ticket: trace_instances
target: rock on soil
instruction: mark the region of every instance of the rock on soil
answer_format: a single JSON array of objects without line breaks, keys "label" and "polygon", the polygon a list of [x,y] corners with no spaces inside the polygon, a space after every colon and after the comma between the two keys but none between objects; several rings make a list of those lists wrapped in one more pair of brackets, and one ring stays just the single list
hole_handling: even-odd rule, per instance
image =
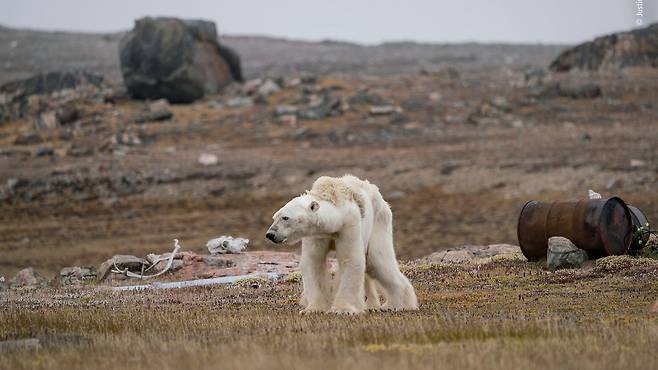
[{"label": "rock on soil", "polygon": [[512,255],[521,253],[520,247],[508,244],[494,244],[490,245],[481,246],[465,245],[433,253],[425,257],[421,258],[418,262],[423,263],[478,263],[495,256],[506,255]]},{"label": "rock on soil", "polygon": [[580,268],[588,258],[587,252],[577,247],[568,239],[563,237],[556,236],[549,238],[548,242],[547,261],[547,268],[552,271],[562,268]]},{"label": "rock on soil", "polygon": [[66,267],[61,270],[59,274],[59,277],[61,285],[78,285],[84,282],[89,282],[93,281],[97,279],[97,275],[95,267],[75,267]]},{"label": "rock on soil", "polygon": [[101,281],[107,278],[110,274],[115,265],[122,270],[127,269],[132,272],[139,273],[142,271],[142,267],[149,265],[148,261],[142,258],[130,255],[116,255],[101,264],[98,269],[98,280]]},{"label": "rock on soil", "polygon": [[592,70],[613,69],[633,66],[658,67],[658,23],[645,28],[600,37],[567,50],[561,54],[551,63],[550,68],[555,71],[568,71],[575,68],[585,70]]},{"label": "rock on soil", "polygon": [[185,103],[194,101],[208,94],[216,93],[232,81],[240,81],[242,77],[239,58],[237,54],[225,46],[219,46],[215,24],[211,22],[198,20],[183,20],[172,18],[154,18],[146,17],[136,21],[134,29],[125,35],[120,44],[120,59],[122,75],[128,91],[135,99],[157,99],[164,98],[173,103]]},{"label": "rock on soil", "polygon": [[48,279],[42,276],[33,269],[34,268],[29,267],[22,270],[18,272],[16,276],[9,281],[10,288],[27,287],[37,287],[44,286],[48,284]]}]

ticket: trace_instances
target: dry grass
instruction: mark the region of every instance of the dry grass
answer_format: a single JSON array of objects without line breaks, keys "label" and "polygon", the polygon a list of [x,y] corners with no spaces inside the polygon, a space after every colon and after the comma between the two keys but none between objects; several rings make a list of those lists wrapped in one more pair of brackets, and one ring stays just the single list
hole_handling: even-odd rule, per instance
[{"label": "dry grass", "polygon": [[365,368],[432,368],[499,369],[520,368],[598,369],[603,368],[645,369],[658,367],[658,319],[647,310],[658,296],[658,270],[654,264],[611,261],[625,267],[624,274],[612,274],[597,270],[548,273],[535,264],[516,260],[498,260],[478,268],[441,265],[409,266],[405,268],[417,288],[421,303],[420,312],[372,313],[357,317],[323,315],[299,316],[296,301],[301,286],[295,280],[264,284],[257,290],[243,284],[234,286],[116,294],[96,287],[1,293],[0,339],[41,338],[41,350],[8,352],[0,355],[0,368],[17,369],[128,368],[134,369],[227,368]]}]

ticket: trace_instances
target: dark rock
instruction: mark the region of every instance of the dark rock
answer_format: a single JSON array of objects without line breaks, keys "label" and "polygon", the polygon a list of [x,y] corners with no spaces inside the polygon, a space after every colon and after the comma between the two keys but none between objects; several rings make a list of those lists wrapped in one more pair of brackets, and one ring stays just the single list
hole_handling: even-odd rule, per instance
[{"label": "dark rock", "polygon": [[52,147],[39,147],[35,153],[35,154],[37,157],[46,156],[50,156],[54,155],[54,151]]},{"label": "dark rock", "polygon": [[90,84],[99,88],[103,82],[103,76],[97,74],[81,71],[56,71],[52,72],[39,74],[29,78],[10,82],[0,86],[0,93],[5,93],[13,96],[12,101],[24,100],[31,95],[49,94],[53,92],[68,89],[73,89],[84,84]]},{"label": "dark rock", "polygon": [[560,72],[570,70],[574,68],[585,70],[597,70],[635,66],[658,67],[658,23],[645,28],[600,37],[567,50],[558,56],[550,65],[550,69]]},{"label": "dark rock", "polygon": [[369,93],[366,89],[359,89],[353,96],[349,98],[348,102],[353,105],[366,105],[364,104],[371,105],[386,105],[389,103],[385,99],[380,96],[376,94]]},{"label": "dark rock", "polygon": [[39,135],[35,133],[30,133],[30,134],[18,136],[15,140],[14,143],[16,145],[31,145],[40,143],[43,141]]},{"label": "dark rock", "polygon": [[559,85],[559,92],[560,96],[567,97],[575,99],[584,99],[595,98],[601,96],[602,92],[600,86],[596,84],[590,83],[584,83],[586,84],[570,85]]},{"label": "dark rock", "polygon": [[334,115],[338,115],[342,114],[341,105],[341,101],[337,98],[330,95],[324,95],[319,104],[303,109],[297,111],[297,117],[301,119],[312,120],[317,120],[325,118]]},{"label": "dark rock", "polygon": [[136,99],[157,99],[164,98],[173,103],[185,103],[194,101],[208,94],[216,93],[232,81],[243,79],[239,70],[239,57],[231,50],[218,44],[216,28],[213,22],[194,20],[183,20],[172,18],[154,18],[146,17],[136,21],[134,29],[125,35],[120,42],[120,55],[121,69],[128,92]]},{"label": "dark rock", "polygon": [[547,268],[552,271],[562,268],[579,268],[588,258],[587,253],[583,250],[576,247],[569,239],[563,237],[556,236],[548,238],[547,264]]},{"label": "dark rock", "polygon": [[238,82],[244,82],[241,66],[241,60],[239,54],[231,48],[225,45],[217,44],[219,53],[229,66],[230,72],[234,80]]},{"label": "dark rock", "polygon": [[529,91],[532,96],[543,99],[548,99],[558,97],[565,97],[575,99],[589,99],[599,97],[602,95],[602,91],[599,85],[593,83],[571,84],[564,85],[559,83],[551,83],[549,84],[543,85],[532,88]]},{"label": "dark rock", "polygon": [[588,133],[583,133],[579,135],[578,134],[578,139],[583,142],[587,142],[591,141],[592,138],[590,134]]}]

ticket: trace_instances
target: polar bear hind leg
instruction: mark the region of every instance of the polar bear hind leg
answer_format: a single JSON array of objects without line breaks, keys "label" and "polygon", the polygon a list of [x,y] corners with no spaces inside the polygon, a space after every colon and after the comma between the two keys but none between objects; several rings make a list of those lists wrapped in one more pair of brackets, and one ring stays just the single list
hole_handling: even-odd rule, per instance
[{"label": "polar bear hind leg", "polygon": [[392,215],[390,208],[384,203],[385,206],[381,207],[377,214],[369,244],[367,262],[368,273],[377,281],[384,291],[385,301],[382,307],[385,310],[414,310],[418,309],[417,298],[413,287],[405,276],[400,271],[396,258],[393,244]]},{"label": "polar bear hind leg", "polygon": [[377,290],[377,283],[375,279],[366,274],[365,281],[365,288],[366,310],[381,310],[381,303],[379,294]]}]

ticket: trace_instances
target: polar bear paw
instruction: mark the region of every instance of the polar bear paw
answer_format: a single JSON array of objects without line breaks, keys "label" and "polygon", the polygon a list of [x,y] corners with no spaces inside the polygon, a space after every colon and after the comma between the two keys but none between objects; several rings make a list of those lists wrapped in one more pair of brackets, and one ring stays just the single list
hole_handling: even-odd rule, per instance
[{"label": "polar bear paw", "polygon": [[326,309],[316,306],[309,306],[299,311],[300,314],[306,314],[319,313],[326,312]]},{"label": "polar bear paw", "polygon": [[335,305],[328,311],[331,313],[343,315],[354,315],[363,314],[365,311],[356,307],[352,305]]}]

